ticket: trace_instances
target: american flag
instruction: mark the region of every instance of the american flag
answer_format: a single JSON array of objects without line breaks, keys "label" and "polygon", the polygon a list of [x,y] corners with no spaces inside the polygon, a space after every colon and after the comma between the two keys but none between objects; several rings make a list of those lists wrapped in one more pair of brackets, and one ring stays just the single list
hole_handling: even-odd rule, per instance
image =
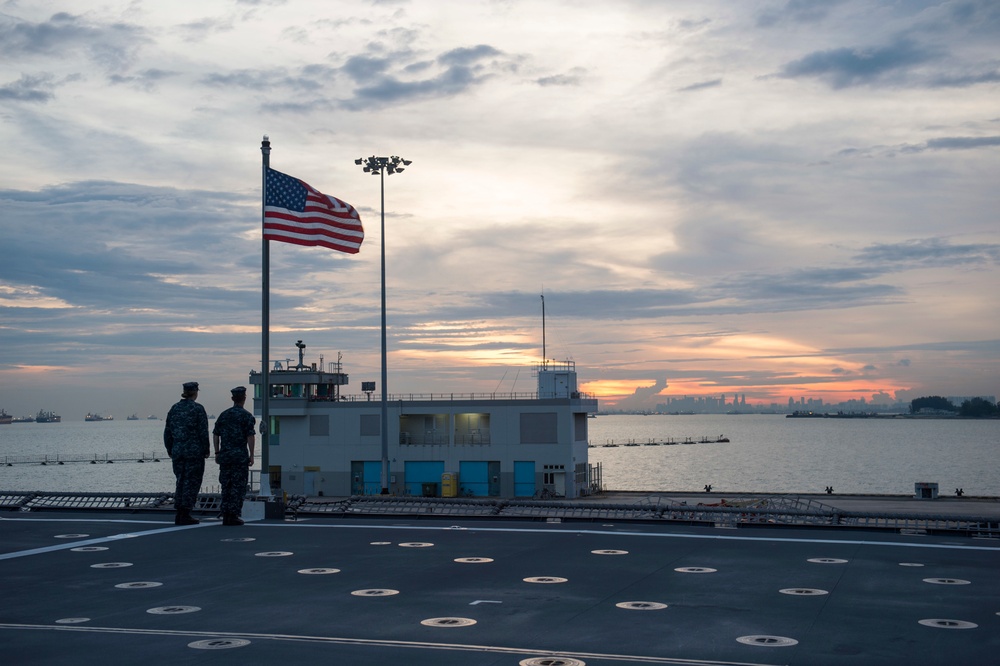
[{"label": "american flag", "polygon": [[363,240],[364,230],[358,213],[350,204],[320,192],[303,181],[269,168],[266,176],[263,233],[265,239],[309,246],[320,246],[347,253],[357,253]]}]

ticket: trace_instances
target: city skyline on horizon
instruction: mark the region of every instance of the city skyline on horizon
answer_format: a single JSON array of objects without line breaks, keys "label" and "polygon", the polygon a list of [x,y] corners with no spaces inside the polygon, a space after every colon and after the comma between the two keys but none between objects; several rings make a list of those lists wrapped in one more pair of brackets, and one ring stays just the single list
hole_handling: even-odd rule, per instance
[{"label": "city skyline on horizon", "polygon": [[[729,392],[733,400],[727,402],[726,393],[678,394],[657,394],[656,398],[664,402],[656,402],[650,407],[619,407],[616,403],[601,406],[599,413],[675,413],[679,410],[669,408],[678,405],[681,409],[696,408],[701,409],[703,413],[726,413],[722,411],[703,411],[706,409],[746,408],[752,411],[773,410],[783,413],[801,408],[844,408],[853,409],[858,406],[889,408],[908,406],[914,399],[932,397],[937,394],[930,393],[905,399],[897,399],[886,394],[855,397],[833,402],[812,396],[788,396],[785,402],[748,399],[745,392]],[[141,415],[133,410],[88,410],[87,415],[96,414],[108,420],[127,420],[135,417],[139,420],[163,417],[154,413]],[[972,395],[942,395],[958,408],[966,400],[980,398],[997,405],[997,397],[992,394]],[[360,390],[361,382],[357,381],[358,390],[346,390],[343,395],[355,398],[363,394],[377,404],[380,393],[368,394]],[[209,413],[220,412],[230,405],[217,395],[207,399],[207,405],[217,405],[219,409],[208,409]],[[394,397],[421,399],[434,394],[400,394]],[[495,395],[501,399],[510,394],[523,394],[531,392],[513,391],[509,393],[494,391]],[[13,413],[3,409],[14,417],[32,417],[36,412]],[[290,367],[291,358],[283,358],[276,361],[282,367]],[[473,395],[474,392],[451,394],[438,394],[438,398],[444,395]],[[39,411],[50,411],[63,417],[59,410],[51,410],[44,407]],[[331,362],[327,364],[327,371],[337,371]],[[67,421],[84,420],[70,417],[62,419]],[[206,403],[206,398],[199,396],[199,402]]]},{"label": "city skyline on horizon", "polygon": [[[17,416],[51,408],[64,413],[165,414],[187,380],[202,382],[201,401],[216,414],[261,361],[261,137],[271,137],[271,166],[355,207],[366,227],[357,255],[271,242],[271,360],[293,355],[295,340],[305,340],[311,359],[343,357],[353,387],[379,378],[380,220],[385,213],[389,394],[534,391],[531,367],[546,357],[578,363],[580,387],[611,409],[647,409],[668,394],[715,395],[739,392],[767,404],[806,394],[832,402],[886,395],[901,402],[925,395],[1000,394],[1000,316],[991,287],[1000,278],[998,65],[990,55],[1000,35],[1000,6],[990,1],[889,3],[876,0],[647,3],[573,3],[257,0],[181,3],[0,0],[0,137],[12,158],[0,165],[4,260],[0,264],[0,407]],[[367,155],[398,155],[414,163],[386,180],[383,212],[378,182],[354,163]],[[540,294],[547,308],[544,355]]]}]

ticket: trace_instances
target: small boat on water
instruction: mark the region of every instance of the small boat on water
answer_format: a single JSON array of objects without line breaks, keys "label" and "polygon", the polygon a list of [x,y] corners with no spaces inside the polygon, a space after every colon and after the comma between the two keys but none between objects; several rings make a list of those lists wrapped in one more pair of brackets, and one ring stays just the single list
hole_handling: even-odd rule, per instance
[{"label": "small boat on water", "polygon": [[35,423],[57,423],[61,422],[61,416],[56,414],[52,411],[40,410],[35,418]]},{"label": "small boat on water", "polygon": [[132,415],[128,416],[126,420],[131,421],[139,420],[137,414],[133,413]]},{"label": "small boat on water", "polygon": [[158,420],[158,418],[156,415],[152,414],[151,414],[146,417],[147,420]]}]

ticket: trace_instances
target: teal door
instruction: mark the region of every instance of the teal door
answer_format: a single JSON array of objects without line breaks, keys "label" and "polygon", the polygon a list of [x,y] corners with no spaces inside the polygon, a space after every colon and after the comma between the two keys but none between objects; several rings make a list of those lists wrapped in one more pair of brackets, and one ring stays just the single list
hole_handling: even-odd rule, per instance
[{"label": "teal door", "polygon": [[514,494],[518,497],[532,497],[535,492],[535,461],[514,461]]},{"label": "teal door", "polygon": [[489,493],[489,463],[485,461],[460,461],[459,480],[460,486],[459,491],[461,496],[487,496]]},{"label": "teal door", "polygon": [[444,461],[407,461],[404,468],[406,495],[423,496],[423,484],[435,484],[437,491],[434,496],[439,496],[442,475],[444,471]]},{"label": "teal door", "polygon": [[351,495],[376,495],[381,493],[381,461],[352,461],[351,466]]}]

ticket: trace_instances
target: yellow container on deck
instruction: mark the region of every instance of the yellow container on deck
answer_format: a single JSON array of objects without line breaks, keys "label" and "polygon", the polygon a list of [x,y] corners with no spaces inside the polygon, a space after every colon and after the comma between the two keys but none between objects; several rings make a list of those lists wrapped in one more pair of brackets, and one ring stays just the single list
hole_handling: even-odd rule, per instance
[{"label": "yellow container on deck", "polygon": [[458,497],[458,474],[454,472],[446,472],[442,474],[441,483],[441,497]]}]

